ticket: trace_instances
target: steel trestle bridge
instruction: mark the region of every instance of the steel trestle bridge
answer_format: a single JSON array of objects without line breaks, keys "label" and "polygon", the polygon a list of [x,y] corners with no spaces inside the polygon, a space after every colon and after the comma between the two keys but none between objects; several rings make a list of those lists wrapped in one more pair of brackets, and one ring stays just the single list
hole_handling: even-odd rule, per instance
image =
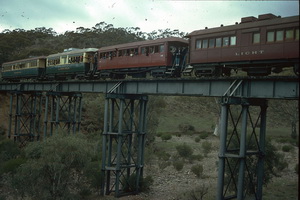
[{"label": "steel trestle bridge", "polygon": [[[248,198],[261,200],[263,196],[263,189],[264,165],[265,155],[266,118],[268,99],[278,99],[299,100],[299,79],[295,77],[273,77],[258,77],[254,78],[246,77],[216,78],[186,79],[135,79],[100,81],[33,82],[0,83],[0,94],[10,94],[9,123],[8,137],[12,137],[22,145],[29,141],[39,140],[55,133],[60,129],[65,129],[70,133],[75,133],[80,130],[82,103],[82,93],[106,93],[104,116],[104,123],[102,151],[102,181],[101,194],[108,194],[113,193],[117,197],[128,193],[123,189],[129,187],[135,194],[140,191],[140,181],[143,177],[145,138],[147,132],[146,123],[148,95],[170,95],[209,97],[216,97],[220,99],[221,110],[219,131],[220,135],[220,141],[218,169],[218,179],[216,195],[218,200],[229,199],[243,200]],[[255,160],[256,166],[254,170],[250,167],[249,160]],[[232,107],[238,107],[239,115],[233,115]],[[134,176],[134,185],[128,180]],[[256,108],[254,113],[251,108]],[[44,124],[44,129],[39,125]]]}]

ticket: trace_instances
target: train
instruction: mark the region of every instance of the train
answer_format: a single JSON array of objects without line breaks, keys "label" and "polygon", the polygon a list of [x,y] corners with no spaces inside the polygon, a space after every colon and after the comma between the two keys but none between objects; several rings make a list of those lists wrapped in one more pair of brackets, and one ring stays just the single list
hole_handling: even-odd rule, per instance
[{"label": "train", "polygon": [[252,16],[241,18],[241,23],[236,23],[232,25],[196,30],[188,34],[183,38],[172,37],[153,40],[148,40],[97,48],[76,49],[76,48],[65,49],[64,52],[50,55],[30,58],[3,63],[1,72],[2,80],[7,81],[15,82],[26,79],[43,81],[44,80],[67,80],[72,79],[87,80],[104,79],[108,78],[113,79],[123,79],[127,77],[140,78],[154,77],[155,78],[163,77],[176,78],[184,76],[203,77],[218,77],[229,76],[240,71],[246,72],[248,76],[267,76],[273,73],[280,73],[286,68],[292,68],[296,76],[299,76],[299,16],[284,17],[276,16],[272,14],[264,14],[257,17]]}]

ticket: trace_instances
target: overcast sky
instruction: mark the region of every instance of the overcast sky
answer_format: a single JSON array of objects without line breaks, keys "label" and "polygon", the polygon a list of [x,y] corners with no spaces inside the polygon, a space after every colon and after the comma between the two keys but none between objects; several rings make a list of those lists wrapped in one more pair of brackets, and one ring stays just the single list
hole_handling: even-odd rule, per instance
[{"label": "overcast sky", "polygon": [[299,15],[299,0],[271,1],[235,1],[231,0],[217,1],[212,0],[208,1],[202,0],[0,0],[0,32],[6,29],[12,30],[18,28],[28,30],[40,27],[52,28],[58,33],[63,33],[66,31],[75,31],[77,27],[91,28],[98,23],[103,21],[109,24],[113,24],[115,28],[120,27],[138,27],[144,32],[150,32],[154,30],[170,28],[171,30],[176,29],[183,32],[190,32],[207,27],[213,27],[220,26],[220,24],[229,25],[239,22],[241,17],[254,16],[256,17],[261,14],[272,13],[283,17],[290,16]]}]

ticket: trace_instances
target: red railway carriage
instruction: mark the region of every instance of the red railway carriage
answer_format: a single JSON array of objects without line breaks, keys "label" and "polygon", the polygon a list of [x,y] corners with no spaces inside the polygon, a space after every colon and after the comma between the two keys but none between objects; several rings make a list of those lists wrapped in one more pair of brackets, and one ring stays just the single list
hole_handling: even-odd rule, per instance
[{"label": "red railway carriage", "polygon": [[185,65],[185,58],[188,48],[188,40],[172,37],[170,38],[166,38],[154,40],[149,40],[117,45],[100,48],[98,52],[98,70],[101,77],[123,78],[127,75],[135,77],[145,77],[148,72],[154,77],[170,75],[171,76],[179,76],[181,71],[181,67]]},{"label": "red railway carriage", "polygon": [[241,19],[241,23],[229,26],[223,26],[215,28],[194,31],[187,36],[190,40],[190,63],[194,68],[195,76],[205,76],[212,75],[216,76],[225,75],[230,75],[231,69],[248,71],[248,75],[268,75],[272,72],[281,72],[284,67],[294,67],[295,74],[299,75],[299,16],[295,16],[282,18],[271,14],[265,14],[258,17],[246,17]]}]

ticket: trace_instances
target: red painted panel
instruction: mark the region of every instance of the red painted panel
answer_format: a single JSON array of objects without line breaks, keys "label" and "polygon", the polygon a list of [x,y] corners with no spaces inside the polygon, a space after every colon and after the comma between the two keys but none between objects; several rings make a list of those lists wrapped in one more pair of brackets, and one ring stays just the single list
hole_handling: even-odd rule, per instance
[{"label": "red painted panel", "polygon": [[159,66],[165,66],[168,64],[166,59],[164,53],[153,53],[155,54],[150,54],[147,56],[143,54],[131,56],[128,56],[114,57],[110,59],[109,58],[105,59],[100,59],[100,60],[98,64],[98,69],[114,69],[142,67]]}]

